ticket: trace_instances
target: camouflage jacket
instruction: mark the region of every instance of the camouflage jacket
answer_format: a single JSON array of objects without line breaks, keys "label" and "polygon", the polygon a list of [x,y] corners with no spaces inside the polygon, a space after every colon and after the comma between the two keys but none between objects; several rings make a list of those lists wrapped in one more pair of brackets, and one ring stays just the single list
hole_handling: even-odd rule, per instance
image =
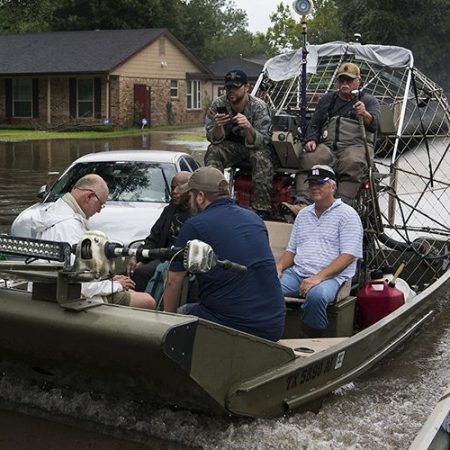
[{"label": "camouflage jacket", "polygon": [[217,112],[217,107],[221,106],[225,106],[231,115],[235,114],[229,101],[225,95],[214,100],[209,108],[205,118],[206,136],[209,141],[216,144],[226,140],[236,140],[236,136],[241,139],[245,146],[250,148],[255,147],[259,147],[270,142],[270,135],[271,121],[268,108],[266,104],[260,99],[248,94],[248,101],[244,109],[243,113],[252,125],[255,131],[255,139],[253,144],[247,144],[245,137],[246,135],[245,130],[235,126],[231,123],[225,127],[225,137],[219,140],[213,139],[214,118]]}]

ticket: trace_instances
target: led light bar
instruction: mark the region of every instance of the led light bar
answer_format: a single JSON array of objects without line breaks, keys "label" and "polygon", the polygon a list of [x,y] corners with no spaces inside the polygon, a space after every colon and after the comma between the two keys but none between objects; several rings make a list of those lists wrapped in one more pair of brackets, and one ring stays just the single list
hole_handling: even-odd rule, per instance
[{"label": "led light bar", "polygon": [[0,235],[0,253],[21,256],[31,258],[43,259],[60,262],[64,262],[64,268],[68,268],[70,264],[71,247],[69,243],[63,242],[58,242],[35,239],[28,238],[14,237],[4,234]]}]

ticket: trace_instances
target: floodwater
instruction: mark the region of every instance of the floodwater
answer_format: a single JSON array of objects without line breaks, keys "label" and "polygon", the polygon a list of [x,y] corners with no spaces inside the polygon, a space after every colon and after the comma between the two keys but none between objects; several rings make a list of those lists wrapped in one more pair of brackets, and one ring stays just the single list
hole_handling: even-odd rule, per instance
[{"label": "floodwater", "polygon": [[[231,419],[208,416],[193,412],[159,407],[122,398],[101,395],[91,392],[77,392],[39,382],[30,371],[0,361],[0,449],[93,449],[180,449],[193,448],[216,449],[281,449],[286,450],[309,449],[407,449],[444,389],[450,381],[450,309],[446,307],[450,297],[448,293],[436,303],[436,314],[431,322],[399,349],[367,374],[328,396],[318,414],[308,412],[270,420]],[[170,134],[155,133],[137,138],[106,141],[64,141],[0,144],[0,231],[6,232],[15,215],[35,201],[35,195],[39,187],[54,180],[55,176],[77,157],[90,152],[130,148],[177,150],[191,152],[201,161],[206,143],[189,144],[170,140]]]}]

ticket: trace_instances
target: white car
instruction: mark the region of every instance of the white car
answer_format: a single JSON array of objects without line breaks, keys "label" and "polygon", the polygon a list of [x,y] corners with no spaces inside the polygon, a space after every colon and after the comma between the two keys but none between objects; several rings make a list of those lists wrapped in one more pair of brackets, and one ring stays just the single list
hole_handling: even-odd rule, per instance
[{"label": "white car", "polygon": [[58,179],[48,191],[46,185],[41,188],[40,195],[42,201],[31,206],[20,213],[11,226],[11,232],[12,236],[35,237],[36,233],[31,227],[31,217],[35,214],[68,192],[79,178],[89,173],[95,173],[103,177],[109,186],[110,193],[104,209],[89,220],[90,229],[104,231],[110,240],[115,240],[127,243],[140,239],[144,239],[170,199],[170,185],[173,175],[179,171],[187,171],[191,172],[201,166],[192,156],[185,153],[165,151],[126,150],[128,151],[112,151],[89,154],[77,159]]}]

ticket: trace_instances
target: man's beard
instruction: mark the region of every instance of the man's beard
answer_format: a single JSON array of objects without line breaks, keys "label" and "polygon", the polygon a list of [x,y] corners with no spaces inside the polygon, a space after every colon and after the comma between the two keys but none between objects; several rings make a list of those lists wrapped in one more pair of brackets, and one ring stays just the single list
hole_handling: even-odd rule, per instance
[{"label": "man's beard", "polygon": [[189,202],[189,208],[192,215],[196,214],[202,211],[201,210],[201,209],[196,199],[197,198],[191,198]]},{"label": "man's beard", "polygon": [[241,102],[244,98],[246,94],[245,92],[244,94],[240,95],[233,94],[232,96],[236,98],[232,99],[230,98],[230,94],[227,94],[227,99],[233,104],[237,104]]}]

